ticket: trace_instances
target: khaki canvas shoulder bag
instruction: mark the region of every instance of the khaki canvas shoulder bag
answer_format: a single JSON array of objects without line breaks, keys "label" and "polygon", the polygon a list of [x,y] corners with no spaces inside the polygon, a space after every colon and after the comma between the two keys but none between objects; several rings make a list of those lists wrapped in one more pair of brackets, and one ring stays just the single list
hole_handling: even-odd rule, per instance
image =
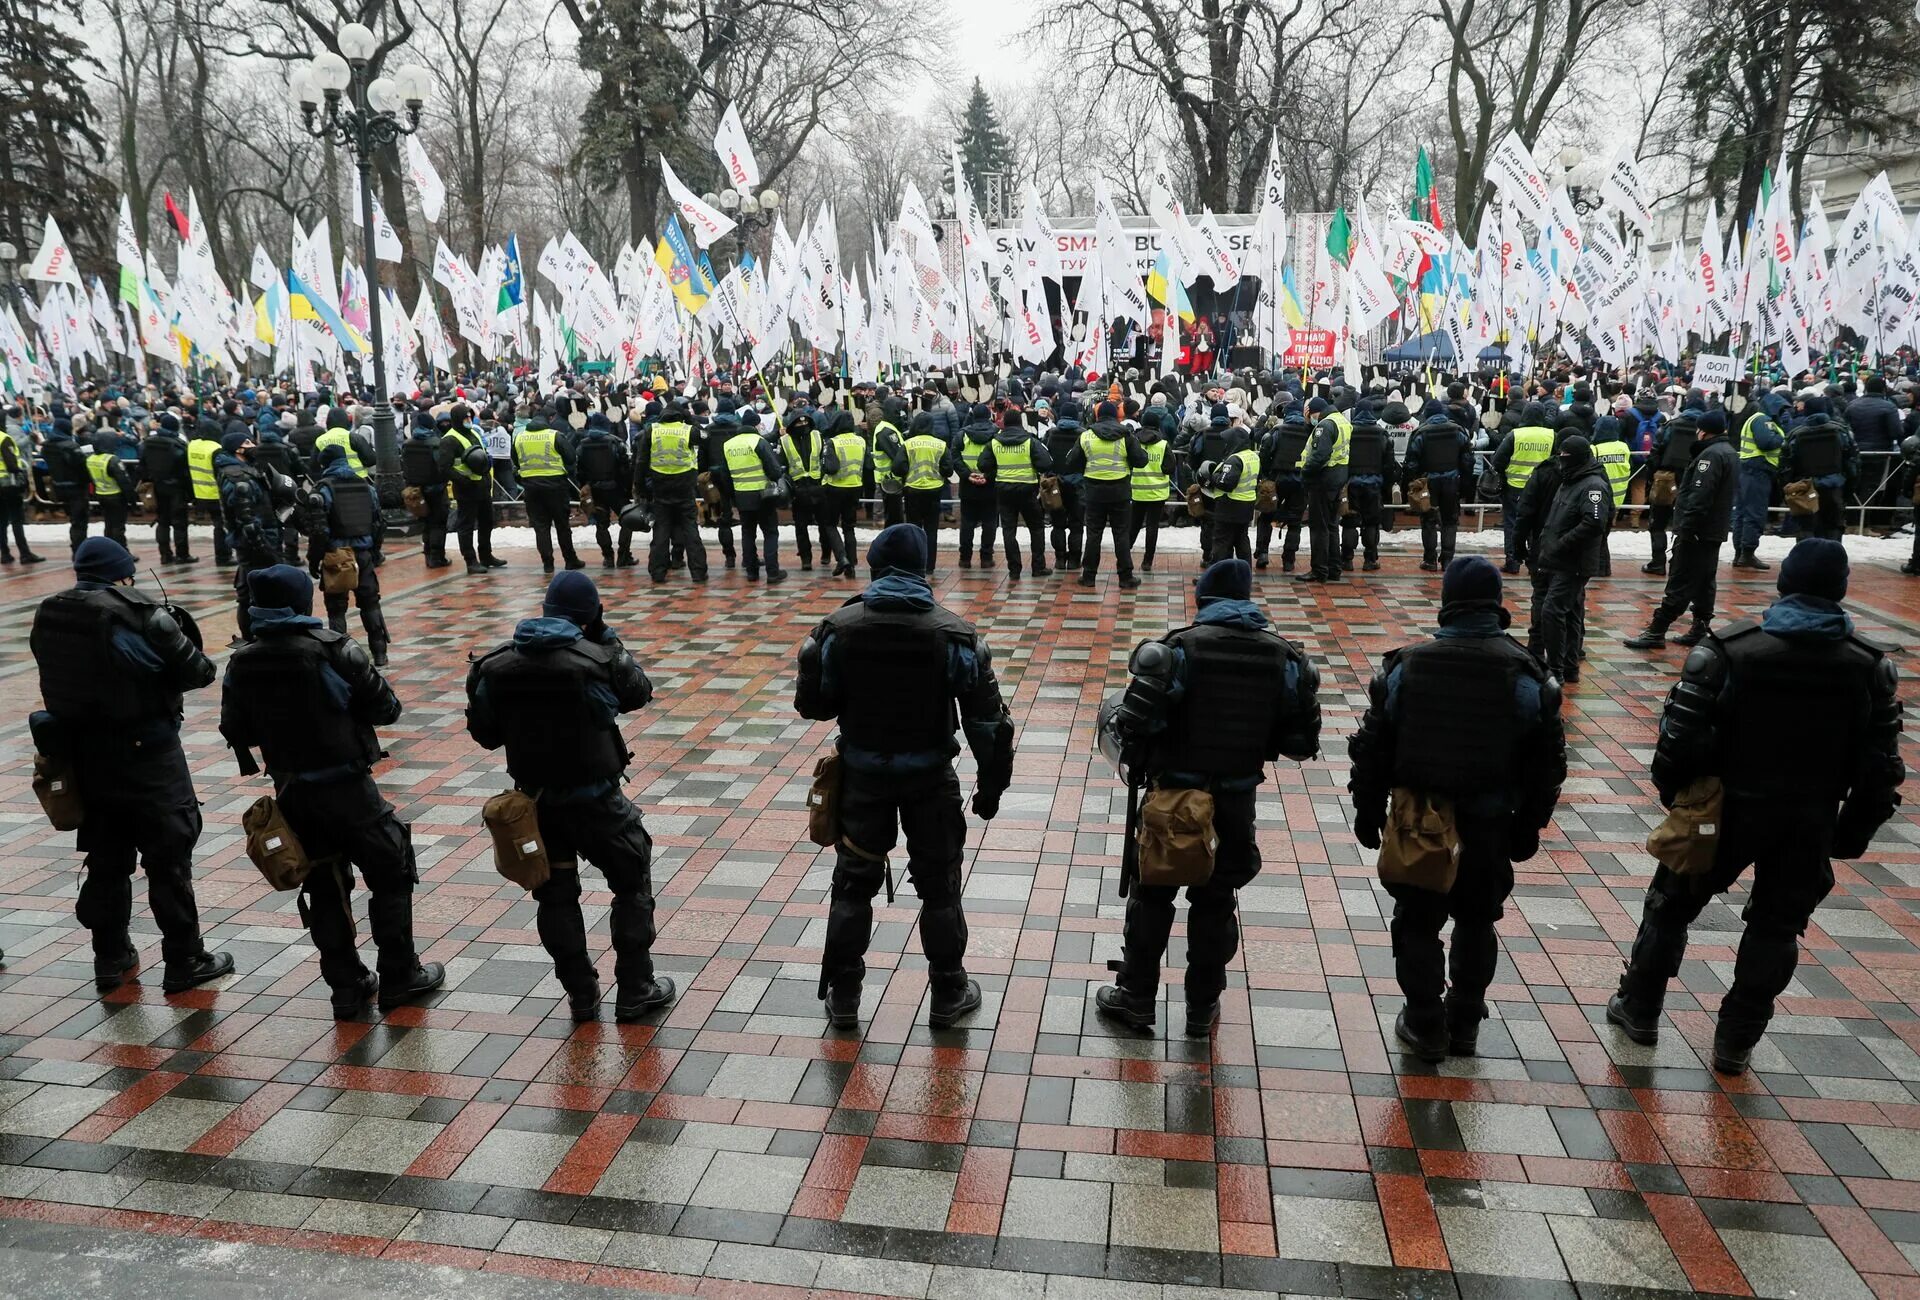
[{"label": "khaki canvas shoulder bag", "polygon": [[260,796],[245,812],[242,819],[248,857],[273,889],[283,891],[301,888],[310,873],[312,864],[301,843],[288,824],[274,796]]},{"label": "khaki canvas shoulder bag", "polygon": [[522,791],[510,790],[489,799],[483,807],[483,821],[492,837],[496,870],[505,878],[531,891],[545,884],[551,876],[551,867],[540,831],[535,800]]},{"label": "khaki canvas shoulder bag", "polygon": [[1138,871],[1140,884],[1158,887],[1204,886],[1212,878],[1218,841],[1214,825],[1214,799],[1210,792],[1197,789],[1155,789],[1148,794],[1141,807],[1138,835]]},{"label": "khaki canvas shoulder bag", "polygon": [[808,792],[809,840],[820,847],[834,847],[840,840],[841,759],[837,753],[823,756],[816,763],[813,783]]},{"label": "khaki canvas shoulder bag", "polygon": [[328,594],[344,594],[356,590],[359,578],[359,567],[356,555],[351,548],[339,547],[326,552],[322,560],[322,590]]},{"label": "khaki canvas shoulder bag", "polygon": [[1394,787],[1390,794],[1389,810],[1377,866],[1378,876],[1383,884],[1412,886],[1443,894],[1449,892],[1457,879],[1460,854],[1460,840],[1452,801],[1446,797],[1419,792],[1406,787]]},{"label": "khaki canvas shoulder bag", "polygon": [[1817,487],[1811,479],[1801,479],[1786,484],[1783,490],[1785,502],[1792,515],[1811,515],[1817,513],[1819,508],[1819,496]]},{"label": "khaki canvas shoulder bag", "polygon": [[1649,504],[1653,506],[1665,507],[1673,504],[1677,494],[1677,477],[1672,470],[1661,469],[1654,472],[1649,492]]},{"label": "khaki canvas shoulder bag", "polygon": [[1409,481],[1406,488],[1406,498],[1409,508],[1416,513],[1427,513],[1432,507],[1429,481],[1424,475]]},{"label": "khaki canvas shoulder bag", "polygon": [[55,831],[71,831],[79,829],[84,820],[84,805],[69,762],[35,753],[33,761],[32,789]]},{"label": "khaki canvas shoulder bag", "polygon": [[1664,821],[1649,834],[1645,847],[1653,857],[1677,875],[1689,876],[1706,874],[1714,866],[1720,841],[1724,799],[1723,783],[1718,777],[1706,776],[1691,782],[1679,792]]}]

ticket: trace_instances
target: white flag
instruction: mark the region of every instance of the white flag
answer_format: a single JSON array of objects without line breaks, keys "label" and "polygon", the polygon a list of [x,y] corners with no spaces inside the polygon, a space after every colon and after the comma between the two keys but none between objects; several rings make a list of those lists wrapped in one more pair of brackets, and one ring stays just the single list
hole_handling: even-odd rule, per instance
[{"label": "white flag", "polygon": [[674,205],[691,228],[700,248],[708,248],[735,228],[735,222],[720,212],[710,207],[685,187],[662,154],[660,161],[662,176]]},{"label": "white flag", "polygon": [[372,199],[374,240],[377,259],[397,263],[403,261],[403,248],[395,228],[387,216],[377,194]]},{"label": "white flag", "polygon": [[1549,188],[1530,152],[1517,134],[1510,132],[1490,156],[1487,167],[1487,177],[1511,207],[1516,207],[1536,226],[1544,224],[1551,207]]},{"label": "white flag", "polygon": [[419,192],[422,213],[429,222],[438,222],[444,206],[446,194],[445,187],[416,135],[408,135],[407,140],[406,161],[409,174]]},{"label": "white flag", "polygon": [[719,122],[714,141],[714,149],[734,189],[741,191],[753,190],[760,185],[760,171],[749,144],[736,104],[730,102]]},{"label": "white flag", "polygon": [[1157,159],[1149,178],[1148,191],[1152,215],[1156,223],[1168,236],[1181,261],[1190,273],[1205,263],[1205,254],[1191,225],[1184,207],[1173,193],[1170,171],[1163,152]]},{"label": "white flag", "polygon": [[47,214],[41,248],[26,272],[27,277],[53,283],[66,284],[78,289],[83,287],[67,244],[52,215]]},{"label": "white flag", "polygon": [[263,292],[267,291],[280,281],[280,276],[271,259],[262,246],[257,243],[253,252],[249,278],[251,283]]},{"label": "white flag", "polygon": [[1651,232],[1652,216],[1645,183],[1641,175],[1638,162],[1624,143],[1611,165],[1602,187],[1602,196],[1645,236]]}]

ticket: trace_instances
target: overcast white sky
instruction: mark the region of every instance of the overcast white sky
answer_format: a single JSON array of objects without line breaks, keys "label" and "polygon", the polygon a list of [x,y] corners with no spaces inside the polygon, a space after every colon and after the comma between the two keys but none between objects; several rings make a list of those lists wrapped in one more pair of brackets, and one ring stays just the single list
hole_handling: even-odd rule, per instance
[{"label": "overcast white sky", "polygon": [[1029,62],[1025,48],[1030,44],[1019,36],[1036,10],[1031,0],[949,0],[948,10],[953,38],[953,54],[970,76],[977,75],[990,84],[1017,74]]}]

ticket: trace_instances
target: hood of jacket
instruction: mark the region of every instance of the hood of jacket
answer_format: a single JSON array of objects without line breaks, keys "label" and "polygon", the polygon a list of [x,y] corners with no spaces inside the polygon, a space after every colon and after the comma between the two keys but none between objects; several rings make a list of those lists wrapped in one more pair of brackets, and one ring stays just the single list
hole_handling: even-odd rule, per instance
[{"label": "hood of jacket", "polygon": [[271,633],[323,626],[322,620],[314,616],[299,614],[287,607],[269,607],[251,606],[249,612],[252,629],[257,633]]},{"label": "hood of jacket", "polygon": [[995,438],[999,430],[991,421],[970,422],[963,426],[961,431],[968,441],[982,446]]},{"label": "hood of jacket", "polygon": [[565,647],[581,639],[584,634],[579,626],[564,618],[548,616],[523,619],[516,625],[513,635],[513,645],[522,650],[551,650]]},{"label": "hood of jacket", "polygon": [[1194,619],[1197,624],[1232,626],[1259,630],[1268,626],[1269,618],[1250,600],[1223,598],[1209,598],[1202,602]]},{"label": "hood of jacket", "polygon": [[937,607],[928,582],[923,576],[895,571],[872,580],[857,599],[875,610],[903,610],[928,611]]},{"label": "hood of jacket", "polygon": [[1822,598],[1805,594],[1793,594],[1781,598],[1765,611],[1760,620],[1762,629],[1767,633],[1789,638],[1838,641],[1852,634],[1853,626],[1851,618],[1839,604]]}]

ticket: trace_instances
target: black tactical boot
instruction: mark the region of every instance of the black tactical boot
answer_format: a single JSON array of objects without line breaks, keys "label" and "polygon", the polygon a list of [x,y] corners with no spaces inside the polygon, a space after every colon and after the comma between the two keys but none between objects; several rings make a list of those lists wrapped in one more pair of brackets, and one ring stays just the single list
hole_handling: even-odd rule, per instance
[{"label": "black tactical boot", "polygon": [[1106,985],[1097,990],[1095,996],[1096,1009],[1099,1013],[1137,1029],[1152,1029],[1156,1022],[1156,1000],[1150,996],[1133,993],[1117,985]]},{"label": "black tactical boot", "polygon": [[1449,1045],[1449,1034],[1442,1011],[1436,1007],[1421,1011],[1410,1006],[1402,1008],[1395,1020],[1395,1036],[1411,1054],[1428,1063],[1437,1063],[1447,1058]]},{"label": "black tactical boot", "polygon": [[114,956],[96,956],[94,960],[94,975],[97,988],[103,991],[109,991],[120,986],[138,966],[138,954],[133,948],[129,947],[122,953]]},{"label": "black tactical boot", "polygon": [[1485,1002],[1476,1000],[1471,1002],[1455,997],[1450,992],[1445,1003],[1445,1013],[1450,1055],[1473,1056],[1477,1054],[1477,1039],[1480,1027],[1488,1013]]},{"label": "black tactical boot", "polygon": [[1658,1040],[1661,1005],[1636,998],[1627,991],[1624,986],[1609,998],[1606,1009],[1606,1021],[1621,1028],[1630,1040],[1642,1046],[1655,1046]]},{"label": "black tactical boot", "polygon": [[983,1002],[979,983],[969,977],[961,986],[932,990],[928,1020],[931,1027],[938,1029],[950,1028],[959,1019],[979,1008]]},{"label": "black tactical boot", "polygon": [[568,995],[570,1014],[574,1023],[588,1023],[597,1019],[601,993],[598,983],[594,982],[569,991]]},{"label": "black tactical boot", "polygon": [[639,1019],[653,1011],[670,1003],[675,995],[675,984],[668,977],[654,976],[646,984],[631,989],[625,985],[619,987],[615,1008],[615,1019],[621,1023],[628,1023]]},{"label": "black tactical boot", "polygon": [[1635,637],[1623,639],[1623,645],[1635,649],[1655,649],[1663,647],[1666,643],[1666,627],[1656,622],[1651,624]]},{"label": "black tactical boot", "polygon": [[375,998],[379,990],[379,982],[376,976],[370,972],[364,972],[360,980],[355,984],[342,989],[333,990],[331,998],[332,1012],[335,1020],[352,1020]]},{"label": "black tactical boot", "polygon": [[391,1010],[438,988],[444,983],[445,971],[443,964],[438,962],[427,962],[417,966],[411,975],[397,979],[383,977],[380,982],[378,1006],[382,1013]]},{"label": "black tactical boot", "polygon": [[1713,1042],[1712,1055],[1712,1066],[1718,1072],[1733,1076],[1743,1075],[1748,1070],[1753,1049],[1753,1044],[1739,1045],[1729,1038],[1724,1026],[1717,1026]]},{"label": "black tactical boot", "polygon": [[849,989],[828,988],[824,998],[825,1009],[831,1028],[838,1030],[853,1030],[858,1028],[858,1015],[860,1003],[860,988],[856,986]]},{"label": "black tactical boot", "polygon": [[1189,1001],[1187,1005],[1184,1033],[1188,1038],[1206,1038],[1210,1036],[1213,1028],[1218,1022],[1220,1009],[1218,999],[1207,1002],[1199,1003]]},{"label": "black tactical boot", "polygon": [[234,960],[230,954],[203,952],[187,963],[166,963],[163,979],[163,992],[172,994],[213,980],[234,971]]},{"label": "black tactical boot", "polygon": [[1667,571],[1664,561],[1656,560],[1643,565],[1640,571],[1644,574],[1659,576],[1664,576]]},{"label": "black tactical boot", "polygon": [[1697,645],[1708,636],[1711,626],[1704,620],[1695,620],[1686,632],[1669,638],[1673,644],[1690,647]]}]

